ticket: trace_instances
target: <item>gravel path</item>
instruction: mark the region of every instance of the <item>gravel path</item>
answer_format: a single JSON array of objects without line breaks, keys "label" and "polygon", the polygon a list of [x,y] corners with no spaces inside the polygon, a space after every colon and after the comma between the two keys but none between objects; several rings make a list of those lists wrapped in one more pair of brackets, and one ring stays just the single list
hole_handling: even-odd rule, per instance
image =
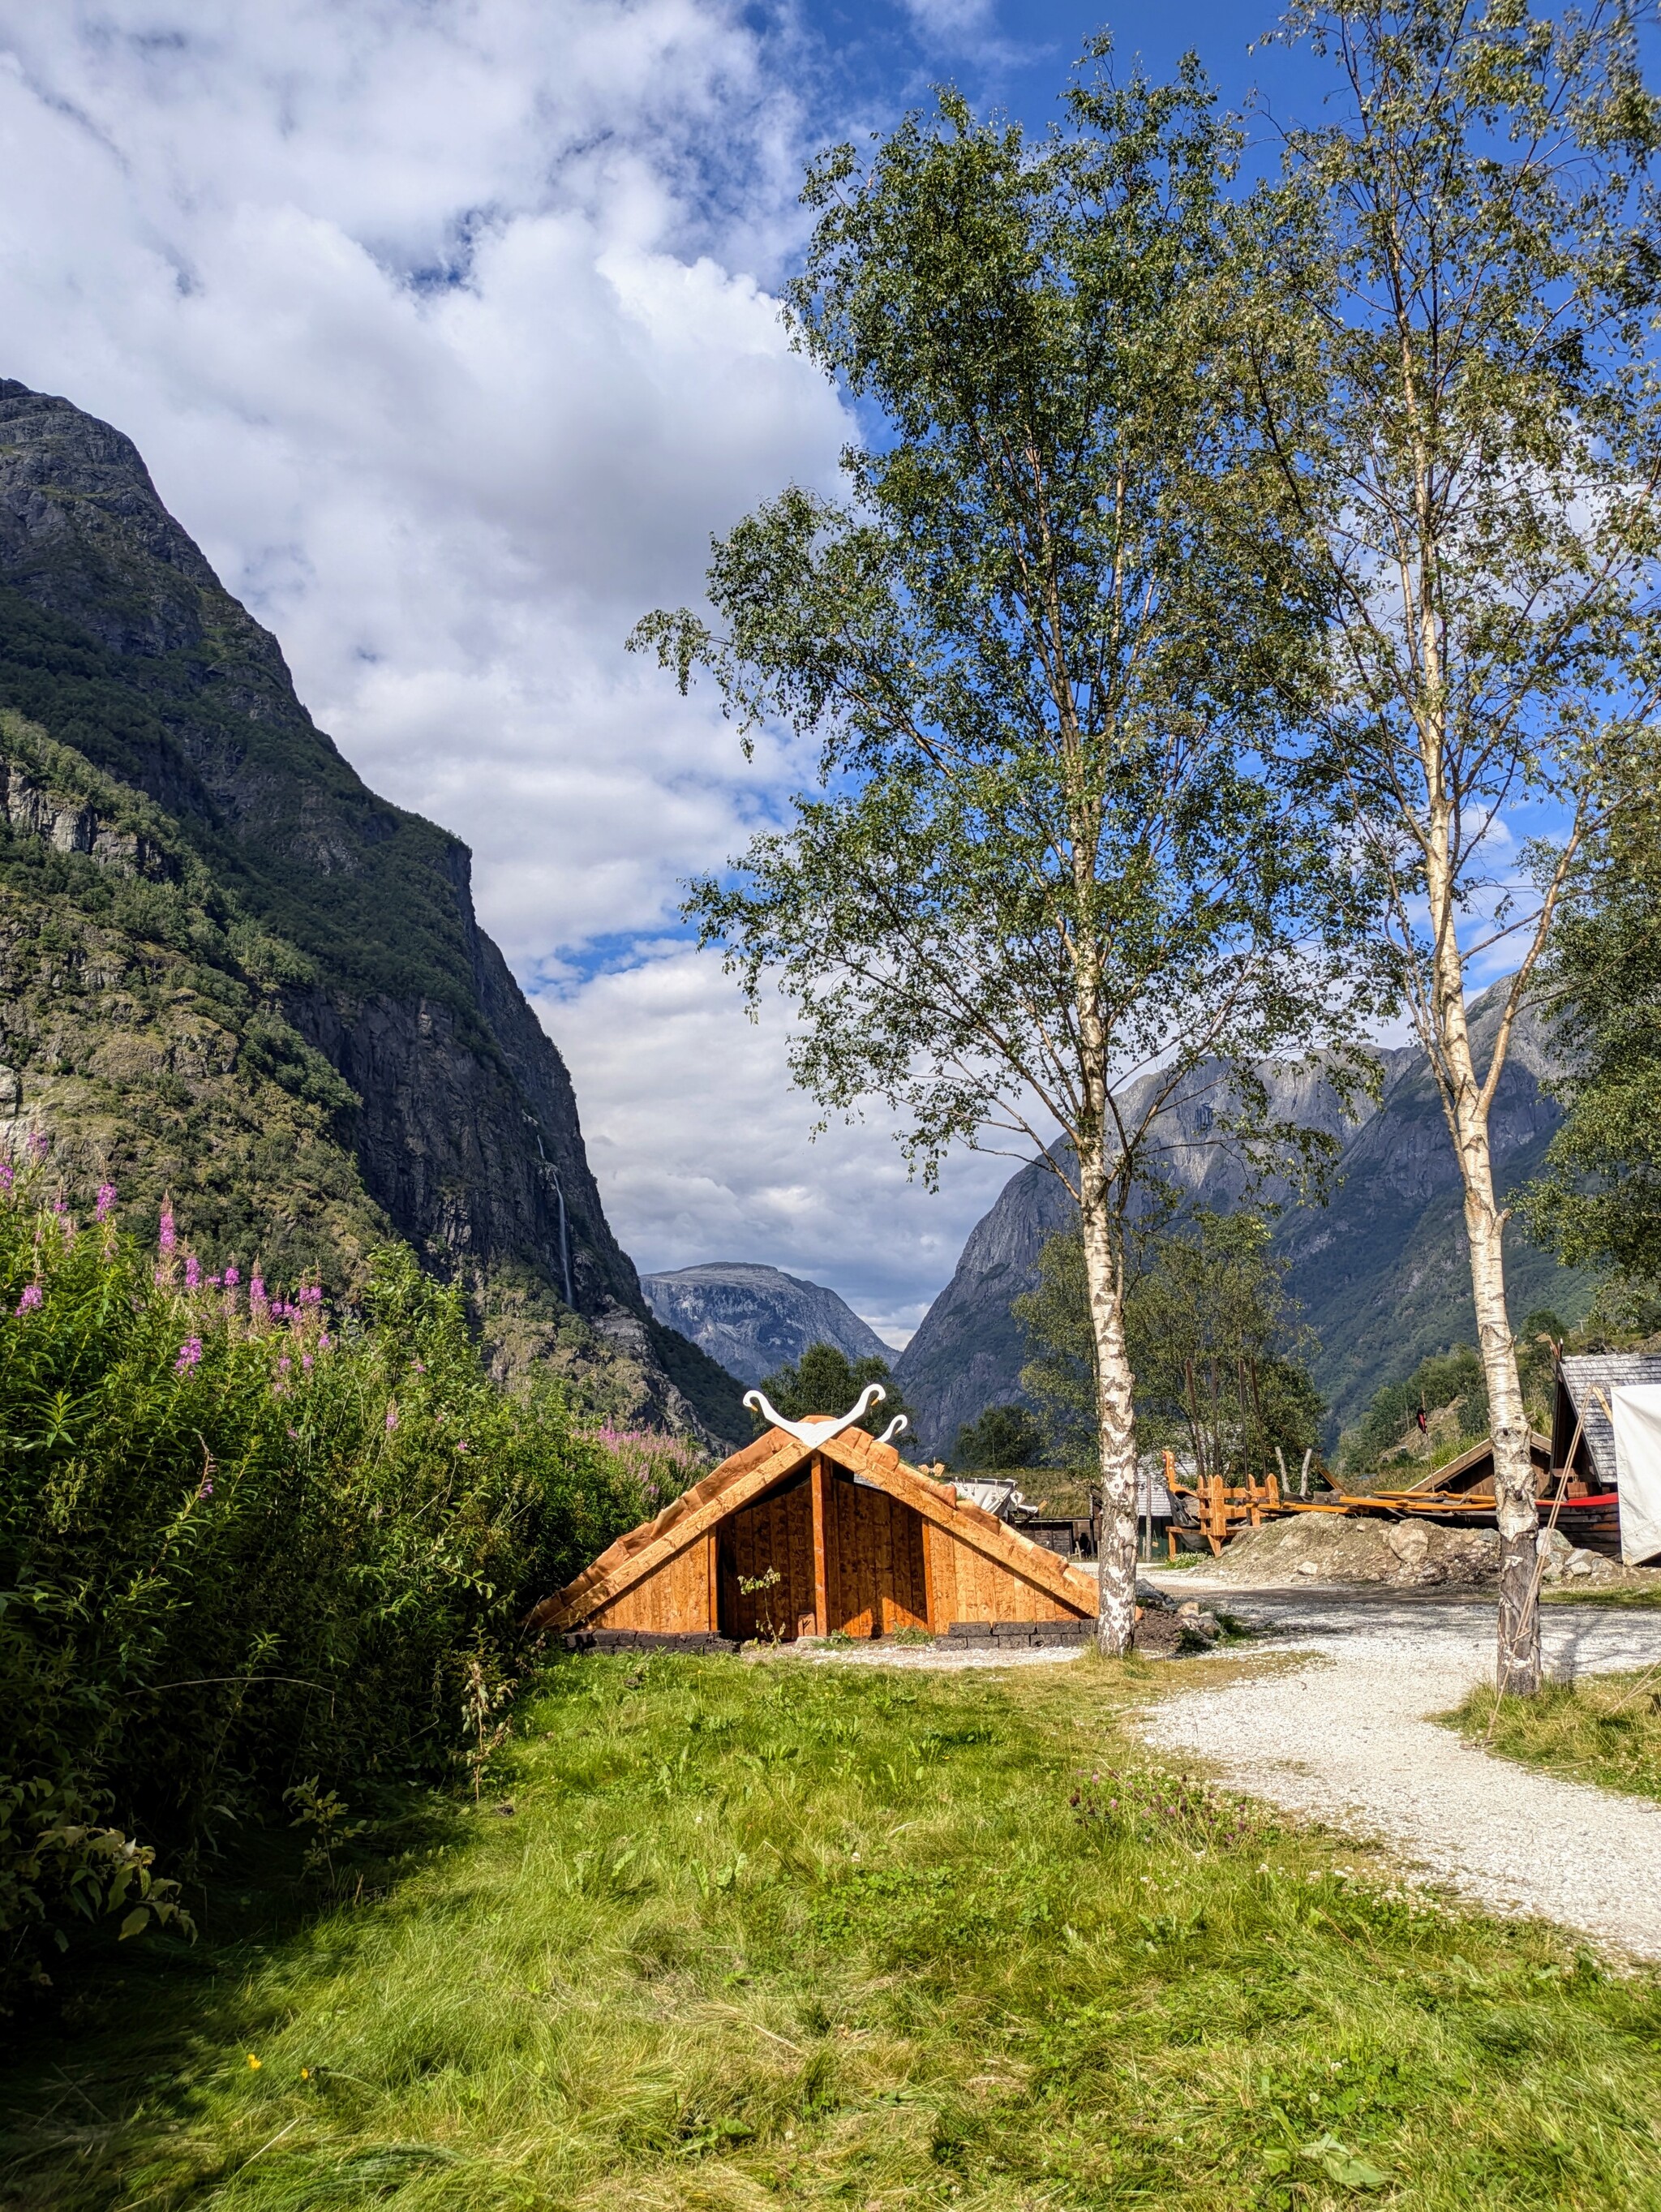
[{"label": "gravel path", "polygon": [[[1191,1573],[1168,1578],[1171,1592],[1215,1602],[1274,1632],[1275,1647],[1311,1652],[1315,1663],[1169,1695],[1144,1716],[1143,1733],[1154,1747],[1203,1755],[1230,1785],[1355,1832],[1385,1838],[1414,1867],[1488,1910],[1545,1917],[1634,1957],[1661,1960],[1661,1804],[1554,1778],[1489,1755],[1427,1717],[1455,1707],[1475,1683],[1492,1679],[1494,1624],[1493,1602],[1361,1592],[1209,1592]],[[1557,1676],[1636,1668],[1661,1660],[1661,1614],[1553,1606],[1543,1613],[1548,1670]]]}]

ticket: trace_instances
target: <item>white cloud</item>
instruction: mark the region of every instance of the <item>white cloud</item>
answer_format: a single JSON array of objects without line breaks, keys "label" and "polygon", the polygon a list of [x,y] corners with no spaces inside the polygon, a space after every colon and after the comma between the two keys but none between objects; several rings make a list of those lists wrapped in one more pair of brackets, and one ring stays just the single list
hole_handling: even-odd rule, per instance
[{"label": "white cloud", "polygon": [[967,1233],[1015,1169],[1008,1159],[969,1157],[949,1163],[937,1195],[907,1180],[898,1149],[880,1125],[834,1126],[809,1145],[813,1106],[788,1086],[786,1012],[775,1003],[752,1025],[718,964],[671,942],[638,945],[629,960],[570,998],[546,998],[543,1015],[564,1049],[583,1103],[588,1150],[615,1228],[644,1272],[714,1259],[759,1258],[831,1285],[888,1340],[902,1344],[935,1290],[950,1276]]},{"label": "white cloud", "polygon": [[[833,394],[785,339],[768,289],[795,234],[799,115],[757,34],[728,0],[327,0],[252,9],[239,0],[113,0],[56,6],[0,0],[1,373],[68,396],[136,438],[166,499],[235,592],[279,634],[306,704],[376,788],[444,822],[473,844],[481,917],[527,977],[585,973],[585,945],[654,938],[672,918],[685,875],[721,863],[789,775],[775,750],[749,769],[708,695],[688,702],[621,645],[640,612],[698,595],[709,536],[790,479],[830,484],[848,425]],[[979,1205],[907,1196],[897,1152],[880,1130],[805,1141],[811,1109],[785,1086],[780,1037],[749,1030],[717,963],[662,945],[541,1005],[574,1066],[585,1125],[620,1234],[646,1266],[743,1255],[830,1279],[900,1335],[946,1274]],[[962,1190],[995,1189],[997,1167],[970,1169]]]},{"label": "white cloud", "polygon": [[971,39],[979,40],[990,27],[993,15],[993,0],[903,0],[905,12],[922,36],[937,45],[949,45]]}]

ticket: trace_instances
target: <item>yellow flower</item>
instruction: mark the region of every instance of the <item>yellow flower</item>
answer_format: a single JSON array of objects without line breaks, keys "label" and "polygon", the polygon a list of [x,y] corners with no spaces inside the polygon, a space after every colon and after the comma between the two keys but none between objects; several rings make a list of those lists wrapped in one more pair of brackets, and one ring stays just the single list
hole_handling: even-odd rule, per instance
[{"label": "yellow flower", "polygon": [[262,2064],[261,2060],[252,2053],[248,2053],[246,2061],[248,2068],[252,2070],[259,2070]]}]

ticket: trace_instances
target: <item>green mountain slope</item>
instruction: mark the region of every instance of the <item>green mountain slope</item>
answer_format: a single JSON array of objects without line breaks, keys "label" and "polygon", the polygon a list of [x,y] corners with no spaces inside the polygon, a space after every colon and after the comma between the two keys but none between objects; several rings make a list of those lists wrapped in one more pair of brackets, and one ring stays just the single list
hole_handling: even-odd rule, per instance
[{"label": "green mountain slope", "polygon": [[[43,875],[14,920],[20,963],[57,927],[77,940],[58,955],[72,995],[90,975],[126,975],[96,999],[97,1048],[44,1043],[45,997],[20,979],[30,1007],[11,1054],[11,1135],[70,1123],[86,1160],[100,1152],[147,1185],[177,1182],[184,1224],[198,1242],[246,1232],[259,1180],[262,1083],[309,1109],[314,1179],[338,1186],[326,1204],[301,1176],[290,1202],[294,1241],[348,1278],[373,1223],[390,1224],[439,1271],[463,1276],[505,1364],[544,1358],[581,1376],[618,1419],[661,1420],[731,1439],[749,1428],[731,1377],[653,1317],[606,1219],[587,1160],[569,1074],[472,912],[468,849],[449,834],[370,793],[297,700],[277,643],[233,600],[160,501],[131,442],[64,401],[0,381],[0,704],[40,734],[15,738],[24,780],[45,772],[41,744],[55,746],[51,830],[21,829],[20,866],[45,867],[31,847],[81,850],[70,820],[77,779],[96,778],[105,815],[149,804],[155,869],[125,872],[87,847],[76,913],[106,933],[85,938],[62,881]],[[157,1042],[153,1011],[161,953],[192,968]],[[183,1030],[221,1007],[221,1037],[193,1061]],[[251,1126],[245,1143],[214,1118],[233,1101]],[[340,1155],[324,1176],[320,1146]]]}]

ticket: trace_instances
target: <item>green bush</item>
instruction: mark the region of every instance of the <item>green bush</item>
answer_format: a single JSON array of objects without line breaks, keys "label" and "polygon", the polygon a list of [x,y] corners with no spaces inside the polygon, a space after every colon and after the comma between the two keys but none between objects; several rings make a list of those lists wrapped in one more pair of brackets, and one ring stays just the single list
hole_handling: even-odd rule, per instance
[{"label": "green bush", "polygon": [[522,1614],[648,1509],[640,1474],[575,1425],[556,1387],[509,1396],[488,1378],[468,1331],[460,1294],[430,1283],[403,1247],[377,1255],[361,1312],[335,1322],[313,1284],[280,1297],[255,1273],[205,1276],[164,1213],[159,1255],[118,1232],[106,1184],[94,1223],[78,1229],[38,1163],[16,1181],[0,1165],[0,2002],[82,1919],[173,1895],[149,1870],[152,1849],[177,1873],[239,1821],[282,1817],[282,1794],[304,1779],[370,1809],[392,1788],[452,1771],[482,1680],[500,1685],[510,1671]]}]

